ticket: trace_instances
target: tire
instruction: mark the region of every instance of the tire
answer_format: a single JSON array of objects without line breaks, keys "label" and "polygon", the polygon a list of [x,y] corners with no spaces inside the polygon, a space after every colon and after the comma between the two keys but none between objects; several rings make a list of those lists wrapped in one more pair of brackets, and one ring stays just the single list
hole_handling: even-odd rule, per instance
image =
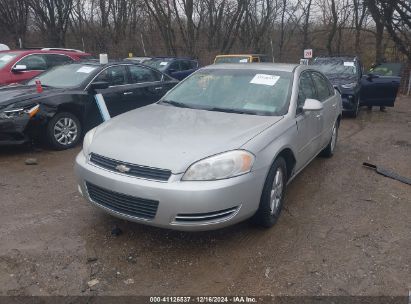
[{"label": "tire", "polygon": [[349,113],[350,117],[355,118],[357,118],[359,111],[360,106],[359,102],[359,98],[357,98],[355,109]]},{"label": "tire", "polygon": [[270,228],[275,225],[281,213],[283,205],[287,182],[288,179],[287,174],[287,166],[285,160],[279,156],[273,164],[266,179],[261,198],[259,208],[252,219],[252,222],[257,225],[266,228]]},{"label": "tire", "polygon": [[336,121],[333,128],[332,135],[332,136],[329,143],[325,149],[321,152],[321,156],[328,158],[331,158],[334,154],[336,146],[338,141],[339,125],[339,121]]},{"label": "tire", "polygon": [[76,116],[71,113],[67,112],[58,113],[48,122],[46,130],[46,139],[48,143],[53,149],[58,150],[64,150],[72,148],[76,146],[80,140],[82,132],[81,124],[79,120]]}]

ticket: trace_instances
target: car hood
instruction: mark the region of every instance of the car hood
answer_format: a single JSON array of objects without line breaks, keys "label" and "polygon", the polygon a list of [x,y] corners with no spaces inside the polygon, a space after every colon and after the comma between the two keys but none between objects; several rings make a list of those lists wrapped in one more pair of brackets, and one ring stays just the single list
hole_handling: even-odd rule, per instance
[{"label": "car hood", "polygon": [[150,167],[170,170],[175,174],[183,173],[192,164],[197,161],[216,154],[240,148],[251,139],[282,119],[284,117],[248,115],[180,108],[164,105],[154,104],[124,114],[110,120],[99,127],[96,132],[90,148],[91,152],[113,159],[129,163]]},{"label": "car hood", "polygon": [[349,84],[353,83],[357,83],[359,82],[356,76],[354,75],[333,74],[326,74],[327,78],[329,79],[333,86],[337,86]]},{"label": "car hood", "polygon": [[24,101],[33,99],[43,97],[63,91],[62,89],[58,89],[46,88],[43,89],[43,93],[38,93],[35,86],[15,85],[11,85],[13,86],[8,86],[0,87],[0,109],[14,103],[20,102],[24,102]]}]

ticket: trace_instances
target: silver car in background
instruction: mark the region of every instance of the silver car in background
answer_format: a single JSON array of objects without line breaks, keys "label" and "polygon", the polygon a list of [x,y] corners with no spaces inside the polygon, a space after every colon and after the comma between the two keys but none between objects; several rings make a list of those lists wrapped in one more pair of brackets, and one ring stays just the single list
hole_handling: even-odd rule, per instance
[{"label": "silver car in background", "polygon": [[198,71],[175,87],[160,102],[124,114],[112,119],[86,134],[82,152],[77,156],[75,169],[81,194],[92,204],[115,216],[139,223],[178,230],[211,230],[234,224],[250,218],[259,225],[270,227],[276,223],[282,208],[287,184],[320,153],[327,157],[332,157],[336,145],[342,110],[341,97],[322,73],[301,65],[265,64],[225,64],[206,67]]}]

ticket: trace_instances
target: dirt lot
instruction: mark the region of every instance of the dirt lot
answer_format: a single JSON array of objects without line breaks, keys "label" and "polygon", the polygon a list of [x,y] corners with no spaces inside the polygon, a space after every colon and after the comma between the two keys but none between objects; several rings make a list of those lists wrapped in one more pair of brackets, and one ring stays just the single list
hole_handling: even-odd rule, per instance
[{"label": "dirt lot", "polygon": [[[387,113],[361,111],[358,119],[343,119],[338,150],[333,159],[316,159],[290,186],[287,193],[286,209],[277,225],[272,230],[262,230],[245,223],[220,231],[200,233],[185,233],[161,230],[115,219],[85,203],[77,192],[73,171],[73,161],[80,148],[66,152],[35,151],[24,148],[1,149],[0,157],[0,295],[257,295],[407,295],[411,287],[411,187],[394,180],[387,179],[361,167],[362,161],[369,161],[393,170],[402,175],[411,177],[411,99],[400,98],[395,109],[388,109]],[[116,224],[124,231],[119,237],[111,236],[111,230]],[[38,159],[38,166],[26,166],[24,162],[30,156]],[[99,282],[90,289],[86,283],[96,278]]]}]

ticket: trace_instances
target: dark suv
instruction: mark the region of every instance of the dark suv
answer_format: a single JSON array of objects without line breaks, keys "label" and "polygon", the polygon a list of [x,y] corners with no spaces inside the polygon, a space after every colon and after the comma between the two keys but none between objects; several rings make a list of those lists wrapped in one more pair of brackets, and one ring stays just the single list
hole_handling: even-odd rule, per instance
[{"label": "dark suv", "polygon": [[199,64],[197,60],[189,58],[177,57],[156,57],[142,63],[144,64],[157,69],[162,72],[178,80],[182,80],[193,73],[199,68]]},{"label": "dark suv", "polygon": [[313,65],[327,76],[331,82],[340,92],[342,96],[344,111],[350,113],[353,118],[357,116],[360,104],[361,81],[362,77],[363,66],[358,57],[346,57],[319,57],[314,60]]}]

